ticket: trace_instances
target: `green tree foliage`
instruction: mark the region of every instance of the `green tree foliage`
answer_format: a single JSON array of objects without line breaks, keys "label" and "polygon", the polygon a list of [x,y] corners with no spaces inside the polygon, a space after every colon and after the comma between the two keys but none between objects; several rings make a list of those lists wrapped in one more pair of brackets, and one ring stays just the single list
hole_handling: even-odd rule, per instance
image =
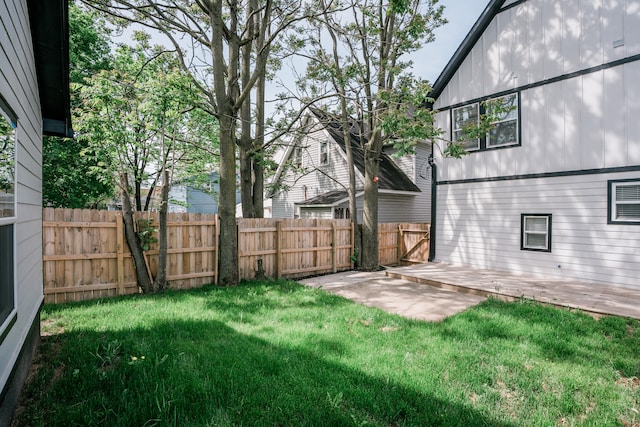
[{"label": "green tree foliage", "polygon": [[[174,54],[149,44],[149,36],[137,31],[134,35],[135,46],[121,45],[114,52],[111,69],[103,70],[87,79],[85,84],[80,86],[80,114],[75,119],[80,139],[88,144],[83,154],[93,158],[92,172],[106,181],[118,181],[120,189],[127,242],[132,253],[139,286],[146,292],[162,290],[166,284],[165,270],[166,260],[166,219],[169,189],[173,180],[205,176],[217,166],[217,137],[218,127],[215,118],[198,107],[198,96],[192,80],[183,73]],[[159,231],[159,259],[158,276],[151,278],[142,253],[148,246],[149,227],[141,227],[139,222],[134,221],[134,211],[144,211],[157,208],[160,212]],[[161,188],[160,197],[155,197],[157,188]]]},{"label": "green tree foliage", "polygon": [[183,0],[82,0],[91,6],[123,21],[138,23],[161,32],[178,55],[181,67],[188,74],[199,91],[207,112],[219,119],[220,171],[219,207],[221,240],[225,242],[220,251],[219,281],[223,284],[238,284],[237,233],[235,211],[235,199],[238,162],[241,168],[241,188],[243,203],[252,214],[261,215],[263,194],[264,124],[264,88],[268,64],[274,64],[272,49],[302,17],[308,8],[305,0],[280,1],[264,0],[202,0],[195,2]]},{"label": "green tree foliage", "polygon": [[[43,204],[46,206],[72,208],[93,208],[100,207],[114,195],[114,183],[103,176],[92,172],[95,155],[84,155],[88,149],[86,140],[45,136],[43,143]],[[70,83],[75,84],[85,83],[89,77],[100,70],[110,68],[109,29],[97,13],[85,10],[72,3],[69,6],[70,70]],[[78,91],[72,90],[71,97],[72,110],[78,109]]]},{"label": "green tree foliage", "polygon": [[[418,141],[432,140],[440,135],[434,125],[433,112],[421,108],[428,100],[429,84],[409,73],[411,62],[404,60],[406,54],[413,52],[434,39],[434,30],[444,23],[443,8],[436,0],[393,0],[389,2],[368,0],[338,0],[330,4],[332,13],[320,13],[310,21],[312,29],[307,57],[309,61],[306,75],[298,83],[298,88],[308,93],[308,98],[332,98],[341,101],[339,107],[345,131],[353,128],[354,122],[359,130],[358,141],[364,153],[365,170],[361,265],[365,269],[378,269],[378,189],[377,178],[380,167],[380,156],[384,144],[393,143],[400,154],[411,153]],[[327,10],[322,0],[319,9]]]}]

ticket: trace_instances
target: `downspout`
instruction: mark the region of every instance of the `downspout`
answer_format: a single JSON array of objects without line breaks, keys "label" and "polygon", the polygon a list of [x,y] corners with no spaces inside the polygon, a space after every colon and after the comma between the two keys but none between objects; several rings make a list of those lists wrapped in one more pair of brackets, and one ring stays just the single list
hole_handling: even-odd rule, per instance
[{"label": "downspout", "polygon": [[428,160],[431,167],[431,221],[430,230],[429,253],[428,262],[434,262],[436,257],[436,232],[437,210],[437,166],[434,159],[434,145],[432,142],[432,150]]}]

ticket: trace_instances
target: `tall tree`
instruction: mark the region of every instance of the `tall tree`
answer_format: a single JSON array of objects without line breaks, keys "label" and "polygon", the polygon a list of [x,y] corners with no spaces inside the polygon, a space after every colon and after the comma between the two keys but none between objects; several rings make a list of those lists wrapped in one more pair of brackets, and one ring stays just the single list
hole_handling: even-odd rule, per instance
[{"label": "tall tree", "polygon": [[[87,149],[85,140],[45,136],[43,146],[43,202],[45,206],[75,208],[99,207],[114,195],[114,181],[106,179],[90,171],[93,165],[92,156],[78,155]],[[94,11],[82,9],[72,2],[69,7],[70,69],[70,83],[75,84],[86,83],[86,79],[100,70],[109,69],[111,59],[109,41],[110,32],[104,20]],[[72,108],[78,108],[78,91],[72,90],[71,96]]]},{"label": "tall tree", "polygon": [[381,152],[385,143],[393,143],[400,153],[410,153],[418,140],[430,140],[440,133],[433,127],[433,117],[429,110],[417,108],[428,100],[428,84],[409,73],[410,63],[402,58],[434,39],[433,31],[444,23],[443,7],[438,5],[438,0],[348,0],[334,2],[331,7],[342,9],[343,13],[326,13],[313,20],[315,35],[311,39],[311,48],[307,55],[309,62],[309,74],[305,76],[315,81],[313,86],[316,97],[322,89],[322,82],[330,81],[333,85],[331,90],[338,98],[344,130],[351,129],[353,121],[358,124],[360,143],[364,152],[365,172],[361,264],[362,269],[378,269],[378,178]]},{"label": "tall tree", "polygon": [[[133,256],[139,286],[146,292],[153,292],[164,288],[166,279],[166,219],[169,186],[176,175],[185,177],[183,169],[194,173],[199,170],[201,174],[211,170],[216,159],[212,134],[218,128],[212,115],[202,115],[197,106],[197,96],[191,80],[181,71],[173,54],[150,46],[148,34],[136,33],[133,38],[138,42],[134,47],[121,45],[114,54],[113,69],[103,71],[89,78],[81,90],[82,112],[75,118],[81,138],[89,142],[88,151],[95,154],[96,168],[106,177],[117,176],[121,193],[126,237]],[[134,222],[134,211],[148,210],[153,207],[158,208],[160,215],[159,227],[160,239],[159,269],[156,278],[151,279],[143,254],[146,244],[141,228],[146,228],[144,221]],[[157,187],[162,188],[158,206],[151,205]],[[200,140],[201,135],[209,139],[204,143]]]},{"label": "tall tree", "polygon": [[[219,206],[221,240],[225,242],[220,251],[220,284],[234,284],[238,282],[237,263],[237,233],[235,215],[236,171],[236,145],[240,146],[241,180],[242,199],[248,215],[261,215],[262,192],[261,147],[264,130],[264,87],[266,68],[272,47],[285,31],[300,20],[305,11],[304,0],[283,1],[265,0],[199,0],[195,2],[184,0],[169,0],[162,2],[151,0],[83,0],[93,7],[127,22],[139,23],[162,33],[178,54],[183,69],[189,73],[200,94],[207,111],[218,119],[220,127],[220,183]],[[251,94],[256,91],[254,107],[257,114],[251,115],[252,102]],[[257,124],[252,138],[249,124],[253,119]]]}]

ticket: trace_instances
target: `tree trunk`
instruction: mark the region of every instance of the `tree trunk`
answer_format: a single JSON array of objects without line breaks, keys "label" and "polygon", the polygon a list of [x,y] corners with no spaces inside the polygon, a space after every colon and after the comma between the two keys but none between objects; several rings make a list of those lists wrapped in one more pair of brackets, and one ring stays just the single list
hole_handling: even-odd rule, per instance
[{"label": "tree trunk", "polygon": [[158,266],[157,274],[153,284],[154,291],[160,291],[165,289],[166,285],[167,244],[167,220],[168,206],[169,182],[169,172],[165,170],[163,174],[161,197],[161,203],[159,211],[159,243]]},{"label": "tree trunk", "polygon": [[220,254],[219,265],[219,284],[224,285],[234,285],[238,283],[238,256],[237,252],[238,246],[235,212],[236,196],[236,176],[235,131],[234,120],[229,110],[220,116],[220,184],[219,203],[220,235],[219,250]]},{"label": "tree trunk", "polygon": [[362,256],[361,261],[363,270],[371,271],[379,269],[378,260],[378,189],[377,178],[379,174],[379,156],[378,152],[372,152],[369,148],[365,147],[365,174],[364,197],[363,222],[362,239]]},{"label": "tree trunk", "polygon": [[243,218],[255,218],[255,213],[253,207],[253,192],[252,163],[250,157],[250,148],[247,148],[243,135],[239,145],[239,158],[240,180],[240,187],[242,211]]},{"label": "tree trunk", "polygon": [[153,285],[151,281],[150,276],[145,260],[143,251],[140,245],[138,237],[135,230],[132,207],[128,190],[128,178],[126,173],[120,173],[120,183],[122,198],[122,208],[125,236],[129,248],[132,255],[137,282],[144,294],[153,292]]},{"label": "tree trunk", "polygon": [[263,73],[256,83],[255,130],[255,138],[253,143],[256,154],[253,160],[253,208],[255,213],[255,217],[260,218],[264,218],[264,168],[263,164],[264,148],[265,118],[265,103],[266,99],[265,92],[265,88],[266,80]]},{"label": "tree trunk", "polygon": [[134,199],[135,197],[136,211],[139,211],[138,212],[142,211],[142,206],[141,199],[142,201],[141,190],[141,182],[136,179],[134,185],[135,190],[135,194]]},{"label": "tree trunk", "polygon": [[[255,217],[255,213],[253,203],[253,191],[252,158],[251,160],[253,142],[251,132],[251,98],[249,94],[240,109],[240,122],[241,134],[239,140],[239,154],[240,186],[242,213],[243,218],[251,218]],[[241,79],[243,88],[248,85],[251,74],[251,55],[252,43],[247,43],[242,46]],[[249,16],[252,12],[249,2],[246,11]],[[249,31],[253,31],[253,26],[250,26]]]},{"label": "tree trunk", "polygon": [[[220,239],[218,243],[219,251],[219,285],[234,285],[238,283],[238,257],[237,250],[238,246],[236,221],[235,217],[236,169],[236,130],[237,110],[233,110],[235,101],[239,95],[238,78],[239,45],[236,38],[229,41],[226,61],[224,55],[223,42],[225,35],[223,30],[226,26],[223,14],[222,0],[212,0],[210,4],[210,14],[212,26],[211,51],[213,62],[213,82],[219,123],[220,149],[220,184],[219,203]],[[237,12],[238,2],[234,0],[226,3],[229,8],[229,29],[234,35],[237,28]]]}]

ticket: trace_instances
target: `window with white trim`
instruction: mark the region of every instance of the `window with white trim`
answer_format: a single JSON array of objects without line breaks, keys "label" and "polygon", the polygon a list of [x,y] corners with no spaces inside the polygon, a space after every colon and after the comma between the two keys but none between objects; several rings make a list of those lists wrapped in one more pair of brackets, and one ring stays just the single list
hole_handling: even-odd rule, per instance
[{"label": "window with white trim", "polygon": [[294,147],[293,158],[293,165],[297,168],[299,169],[303,167],[302,148],[300,145],[298,145]]},{"label": "window with white trim", "polygon": [[480,149],[480,139],[473,139],[469,140],[465,137],[469,127],[475,126],[479,125],[480,114],[479,103],[475,103],[456,108],[452,110],[452,119],[453,127],[452,140],[455,142],[461,142],[466,151],[471,151]]},{"label": "window with white trim", "polygon": [[321,142],[320,143],[320,164],[322,165],[326,165],[329,163],[328,154],[328,143],[327,141],[323,141]]},{"label": "window with white trim", "polygon": [[525,250],[551,252],[552,222],[552,214],[521,214],[521,250]]},{"label": "window with white trim", "polygon": [[0,98],[0,147],[0,342],[9,328],[15,313],[15,229],[16,217],[15,180],[16,176],[15,169],[15,129],[17,120],[14,114],[9,114],[7,105],[1,97]]},{"label": "window with white trim", "polygon": [[640,179],[636,180],[627,180],[609,181],[609,223],[634,224],[640,224]]}]

